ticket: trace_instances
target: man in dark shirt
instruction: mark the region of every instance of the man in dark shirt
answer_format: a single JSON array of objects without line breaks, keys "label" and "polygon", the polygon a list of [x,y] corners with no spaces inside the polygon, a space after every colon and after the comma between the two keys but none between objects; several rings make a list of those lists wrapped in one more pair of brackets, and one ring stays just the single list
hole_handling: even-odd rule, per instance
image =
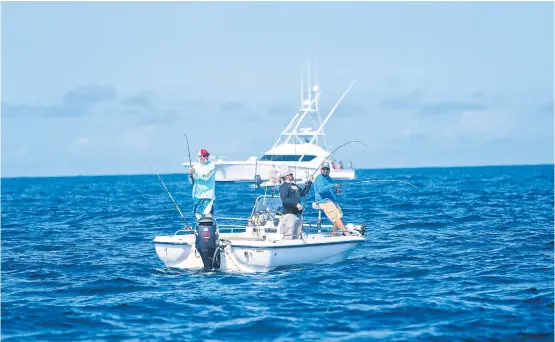
[{"label": "man in dark shirt", "polygon": [[303,223],[302,214],[303,208],[301,202],[301,196],[306,196],[310,189],[312,182],[312,177],[309,178],[303,189],[300,189],[294,182],[293,172],[287,168],[280,172],[280,176],[283,180],[283,182],[279,189],[280,196],[283,206],[283,213],[284,215],[281,222],[280,232],[284,235],[284,239],[296,239],[300,238]]}]

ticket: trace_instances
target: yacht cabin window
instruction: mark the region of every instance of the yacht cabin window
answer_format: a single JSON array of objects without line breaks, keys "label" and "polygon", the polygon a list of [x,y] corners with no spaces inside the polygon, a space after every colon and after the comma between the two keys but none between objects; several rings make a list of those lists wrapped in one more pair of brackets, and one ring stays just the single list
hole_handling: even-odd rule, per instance
[{"label": "yacht cabin window", "polygon": [[[266,161],[288,161],[286,162],[293,161],[291,162],[298,161],[301,157],[301,155],[265,155],[259,160]],[[305,155],[302,159],[301,161],[305,162],[312,161],[312,160],[317,157],[313,155]]]}]

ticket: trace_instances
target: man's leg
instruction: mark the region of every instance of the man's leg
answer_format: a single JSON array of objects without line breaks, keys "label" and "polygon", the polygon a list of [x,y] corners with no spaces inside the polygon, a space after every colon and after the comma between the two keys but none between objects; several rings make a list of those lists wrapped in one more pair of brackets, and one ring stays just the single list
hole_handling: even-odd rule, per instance
[{"label": "man's leg", "polygon": [[296,215],[292,214],[285,214],[282,220],[281,228],[281,232],[283,235],[283,239],[292,239],[295,230],[295,226],[297,222],[297,218]]},{"label": "man's leg", "polygon": [[324,211],[326,215],[333,223],[333,228],[331,236],[337,236],[337,230],[338,226],[342,231],[347,231],[341,219],[344,216],[340,208],[336,203],[330,201],[325,203],[320,206]]},{"label": "man's leg", "polygon": [[193,208],[193,212],[195,216],[197,221],[202,217],[199,210],[200,208],[200,200],[195,198],[194,201]]},{"label": "man's leg", "polygon": [[336,236],[337,234],[337,221],[333,223],[333,229],[331,235],[332,236]]},{"label": "man's leg", "polygon": [[334,222],[334,226],[338,226],[343,232],[347,232],[347,230],[343,223],[342,219],[338,219],[336,220],[338,221]]},{"label": "man's leg", "polygon": [[297,219],[294,226],[295,227],[292,238],[295,239],[300,239],[301,237],[302,230],[303,226],[303,220],[302,215],[298,214],[300,215],[295,215]]},{"label": "man's leg", "polygon": [[207,204],[203,212],[205,217],[212,217],[214,206],[214,200],[206,200]]}]

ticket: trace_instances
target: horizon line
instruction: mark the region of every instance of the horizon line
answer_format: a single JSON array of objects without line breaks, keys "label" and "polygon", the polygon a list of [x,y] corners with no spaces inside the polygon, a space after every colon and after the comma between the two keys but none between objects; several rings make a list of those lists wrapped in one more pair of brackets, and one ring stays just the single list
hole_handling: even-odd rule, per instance
[{"label": "horizon line", "polygon": [[[355,171],[382,170],[395,170],[418,169],[434,169],[457,168],[467,168],[490,167],[513,167],[536,166],[555,166],[555,163],[524,164],[501,164],[479,165],[463,165],[441,166],[423,166],[401,167],[386,167],[364,168],[355,169]],[[84,174],[64,175],[42,176],[1,176],[0,179],[36,178],[61,178],[84,177],[106,177],[129,176],[147,176],[154,175],[157,173],[131,173],[109,174]],[[179,172],[173,172],[169,173],[158,173],[161,175],[177,175],[182,173]],[[186,175],[185,170],[183,174]],[[248,180],[243,182],[249,182]]]}]

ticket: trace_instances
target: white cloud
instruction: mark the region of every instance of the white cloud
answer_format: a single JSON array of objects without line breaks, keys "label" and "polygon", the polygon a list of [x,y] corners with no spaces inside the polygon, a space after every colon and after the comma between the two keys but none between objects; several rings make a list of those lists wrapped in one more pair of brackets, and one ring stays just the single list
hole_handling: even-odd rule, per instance
[{"label": "white cloud", "polygon": [[79,145],[88,145],[90,143],[90,139],[88,137],[84,136],[83,137],[79,137],[76,141],[76,144]]},{"label": "white cloud", "polygon": [[150,147],[152,143],[156,138],[158,129],[156,125],[151,124],[138,127],[133,127],[127,131],[122,134],[120,140],[123,145],[128,148],[132,151],[140,153],[140,154],[148,152]]},{"label": "white cloud", "polygon": [[508,138],[515,134],[515,115],[504,111],[488,110],[468,110],[461,113],[456,120],[447,126],[444,130],[439,132],[438,137],[447,140],[470,140],[476,142],[488,142],[494,140]]}]

